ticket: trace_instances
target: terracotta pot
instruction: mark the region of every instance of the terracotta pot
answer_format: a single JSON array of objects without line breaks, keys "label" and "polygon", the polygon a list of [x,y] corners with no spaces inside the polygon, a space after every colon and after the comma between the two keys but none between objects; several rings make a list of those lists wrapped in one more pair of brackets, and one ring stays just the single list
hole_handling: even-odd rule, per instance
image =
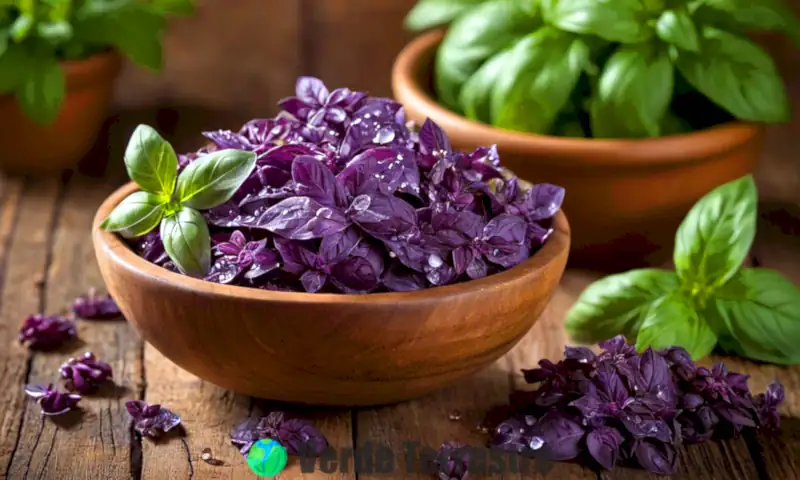
[{"label": "terracotta pot", "polygon": [[397,56],[392,73],[393,93],[411,119],[421,123],[427,116],[445,129],[455,147],[470,149],[483,145],[497,144],[503,165],[528,181],[553,183],[566,187],[564,210],[569,216],[572,229],[571,263],[614,270],[623,270],[644,264],[659,264],[671,255],[675,231],[681,220],[695,202],[713,188],[751,172],[762,149],[764,131],[762,125],[734,122],[703,131],[660,138],[635,140],[603,140],[551,137],[504,130],[470,120],[439,105],[431,93],[431,75],[434,54],[443,36],[443,31],[434,31],[416,38]]},{"label": "terracotta pot", "polygon": [[416,292],[355,295],[278,292],[212,283],[176,274],[140,258],[116,235],[99,229],[100,223],[123,198],[138,188],[130,183],[113,193],[100,207],[94,220],[92,236],[97,260],[106,285],[124,315],[154,347],[179,366],[204,379],[238,393],[275,400],[309,404],[354,406],[391,403],[417,397],[481,370],[511,349],[538,319],[564,272],[571,235],[566,217],[560,212],[555,219],[553,235],[539,252],[515,268],[478,280]]},{"label": "terracotta pot", "polygon": [[21,109],[13,95],[9,94],[0,96],[0,147],[3,153],[0,157],[0,169],[11,174],[46,174],[73,167],[91,148],[107,114],[113,91],[113,84],[121,68],[122,58],[116,51],[108,51],[83,60],[61,62],[66,78],[66,92],[60,112],[55,121],[47,126],[42,126],[29,119]]}]

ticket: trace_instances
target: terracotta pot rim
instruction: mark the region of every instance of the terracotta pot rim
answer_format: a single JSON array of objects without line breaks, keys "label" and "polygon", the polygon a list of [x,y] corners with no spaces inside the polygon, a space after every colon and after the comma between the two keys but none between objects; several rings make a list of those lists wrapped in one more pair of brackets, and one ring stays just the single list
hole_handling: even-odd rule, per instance
[{"label": "terracotta pot rim", "polygon": [[67,85],[67,90],[72,90],[86,86],[90,86],[106,79],[113,78],[118,74],[122,66],[122,55],[115,49],[110,49],[82,59],[62,61],[59,63],[65,74]]},{"label": "terracotta pot rim", "polygon": [[240,298],[246,300],[265,301],[283,303],[307,303],[336,305],[353,303],[366,304],[390,304],[402,301],[425,302],[435,302],[439,299],[470,294],[477,290],[502,288],[507,283],[526,282],[536,278],[541,271],[556,266],[560,257],[566,256],[570,245],[570,227],[565,214],[560,210],[555,218],[553,233],[544,246],[530,258],[511,269],[476,280],[411,292],[395,292],[364,294],[346,294],[287,292],[279,292],[247,287],[218,284],[172,272],[140,257],[116,234],[102,230],[99,226],[115,206],[131,193],[138,190],[138,186],[132,181],[119,188],[103,201],[94,218],[92,228],[92,239],[96,254],[107,256],[110,262],[136,275],[149,277],[153,282],[180,288],[204,296],[211,295]]},{"label": "terracotta pot rim", "polygon": [[[67,92],[94,86],[98,83],[108,81],[116,77],[121,69],[123,60],[120,52],[114,49],[110,49],[81,59],[61,61],[59,63],[64,73],[66,85],[65,88]],[[0,96],[0,102],[5,101],[14,101],[14,93],[7,93]]]},{"label": "terracotta pot rim", "polygon": [[720,155],[760,134],[765,126],[754,122],[733,121],[707,129],[688,133],[655,138],[639,139],[587,139],[547,136],[501,129],[466,118],[440,105],[420,83],[419,78],[424,68],[428,67],[432,52],[444,38],[445,29],[439,29],[422,34],[411,41],[397,56],[392,71],[392,87],[396,98],[405,105],[412,104],[415,109],[438,123],[444,123],[453,128],[459,128],[477,144],[494,144],[521,152],[528,152],[539,161],[579,166],[600,165],[652,166],[662,164],[689,163],[696,159]]}]

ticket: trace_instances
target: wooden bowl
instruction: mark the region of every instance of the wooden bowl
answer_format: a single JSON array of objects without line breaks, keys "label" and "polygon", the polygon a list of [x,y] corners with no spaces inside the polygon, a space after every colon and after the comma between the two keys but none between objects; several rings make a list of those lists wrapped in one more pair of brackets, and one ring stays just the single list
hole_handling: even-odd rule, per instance
[{"label": "wooden bowl", "polygon": [[648,264],[658,265],[671,256],[675,232],[682,219],[696,201],[714,188],[751,172],[762,150],[764,127],[760,124],[733,122],[709,129],[686,134],[647,139],[614,140],[556,137],[504,130],[468,119],[440,105],[432,94],[431,79],[434,55],[445,33],[440,30],[423,34],[411,42],[398,56],[393,67],[392,86],[395,98],[404,105],[407,116],[418,123],[429,117],[447,132],[455,148],[467,150],[484,145],[497,144],[502,164],[522,178],[535,183],[552,183],[566,187],[567,194],[563,208],[569,217],[572,230],[572,250],[569,260],[585,266],[619,271]]},{"label": "wooden bowl", "polygon": [[113,208],[137,188],[132,182],[116,191],[101,205],[94,220],[92,236],[99,267],[108,289],[123,313],[147,341],[176,364],[203,379],[235,392],[275,400],[306,404],[357,406],[391,403],[418,397],[480,370],[504,355],[526,334],[545,308],[563,273],[569,249],[570,231],[565,215],[559,212],[554,223],[555,230],[546,245],[531,258],[511,269],[479,280],[415,292],[354,295],[280,292],[211,283],[170,272],[137,256],[117,235],[101,230],[98,226]]}]

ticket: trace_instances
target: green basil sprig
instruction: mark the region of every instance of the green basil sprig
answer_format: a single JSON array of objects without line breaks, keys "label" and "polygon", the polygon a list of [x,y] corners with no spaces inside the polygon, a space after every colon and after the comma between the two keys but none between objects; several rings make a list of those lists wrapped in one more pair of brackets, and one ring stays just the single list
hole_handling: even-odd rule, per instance
[{"label": "green basil sprig", "polygon": [[[678,118],[676,113],[700,94],[719,110],[718,117],[768,123],[780,123],[789,119],[789,103],[779,72],[769,55],[745,35],[752,30],[780,31],[800,42],[800,21],[782,0],[701,0],[669,2],[664,0],[419,0],[406,18],[406,27],[415,31],[450,24],[435,57],[433,81],[438,100],[445,106],[470,118],[496,127],[539,134],[617,138],[643,138],[674,134],[711,126],[712,118]],[[691,87],[688,92],[675,87],[678,81]]]},{"label": "green basil sprig", "polygon": [[160,225],[160,233],[167,255],[183,273],[195,276],[203,276],[209,271],[211,252],[209,231],[206,221],[199,211],[215,207],[229,200],[255,168],[256,156],[254,152],[231,149],[219,150],[202,156],[192,162],[178,174],[178,159],[173,147],[152,128],[146,125],[139,125],[131,137],[126,149],[124,161],[129,176],[141,189],[122,200],[102,223],[100,227],[107,231],[116,232],[126,238],[133,238],[146,234]]},{"label": "green basil sprig", "polygon": [[780,364],[800,364],[800,289],[775,271],[762,268],[742,268],[755,236],[757,216],[757,190],[753,177],[749,175],[715,189],[696,203],[677,230],[674,254],[675,272],[657,269],[640,269],[606,277],[590,285],[582,294],[567,315],[566,328],[576,341],[597,342],[621,333],[637,340],[637,348],[683,346],[696,359],[707,356],[717,344],[726,351],[756,360]]},{"label": "green basil sprig", "polygon": [[162,48],[161,41],[166,24],[166,17],[173,14],[191,14],[194,9],[194,0],[60,0],[54,1],[18,0],[14,1],[0,1],[0,95],[13,94],[20,107],[31,120],[42,125],[48,125],[55,121],[61,109],[67,88],[62,62],[84,59],[109,49],[114,49],[125,55],[136,64],[157,71],[162,67]]}]

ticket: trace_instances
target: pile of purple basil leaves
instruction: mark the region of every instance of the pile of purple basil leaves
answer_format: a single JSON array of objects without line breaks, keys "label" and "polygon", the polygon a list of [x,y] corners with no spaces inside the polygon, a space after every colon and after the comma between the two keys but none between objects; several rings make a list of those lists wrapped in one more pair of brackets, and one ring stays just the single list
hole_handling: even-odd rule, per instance
[{"label": "pile of purple basil leaves", "polygon": [[675,473],[679,446],[736,436],[746,429],[758,429],[767,433],[777,431],[781,423],[777,408],[784,398],[784,387],[777,381],[769,385],[765,393],[753,396],[747,386],[748,376],[728,371],[721,362],[710,369],[695,364],[681,346],[658,351],[649,348],[640,355],[621,335],[600,344],[603,351],[598,356],[586,347],[567,347],[564,359],[556,363],[546,360],[539,361],[539,368],[523,371],[527,383],[538,384],[537,390],[514,392],[511,401],[512,417],[498,425],[490,443],[491,447],[532,457],[555,461],[577,460],[609,469],[619,465],[638,466],[656,474],[667,475]]},{"label": "pile of purple basil leaves", "polygon": [[[406,120],[402,106],[388,98],[377,98],[343,88],[329,91],[319,79],[302,76],[297,83],[295,96],[280,101],[282,111],[275,118],[250,120],[237,132],[222,130],[203,133],[213,143],[194,153],[179,156],[179,170],[209,151],[231,148],[257,152],[257,167],[229,202],[203,213],[212,230],[213,266],[205,280],[272,290],[311,292],[355,293],[412,291],[484,277],[515,266],[535,253],[553,232],[552,219],[563,204],[564,188],[542,183],[523,190],[518,179],[501,169],[496,147],[479,148],[472,152],[454,152],[446,134],[429,119],[418,130]],[[156,231],[132,241],[136,253],[148,260],[176,272],[165,252]]]}]

